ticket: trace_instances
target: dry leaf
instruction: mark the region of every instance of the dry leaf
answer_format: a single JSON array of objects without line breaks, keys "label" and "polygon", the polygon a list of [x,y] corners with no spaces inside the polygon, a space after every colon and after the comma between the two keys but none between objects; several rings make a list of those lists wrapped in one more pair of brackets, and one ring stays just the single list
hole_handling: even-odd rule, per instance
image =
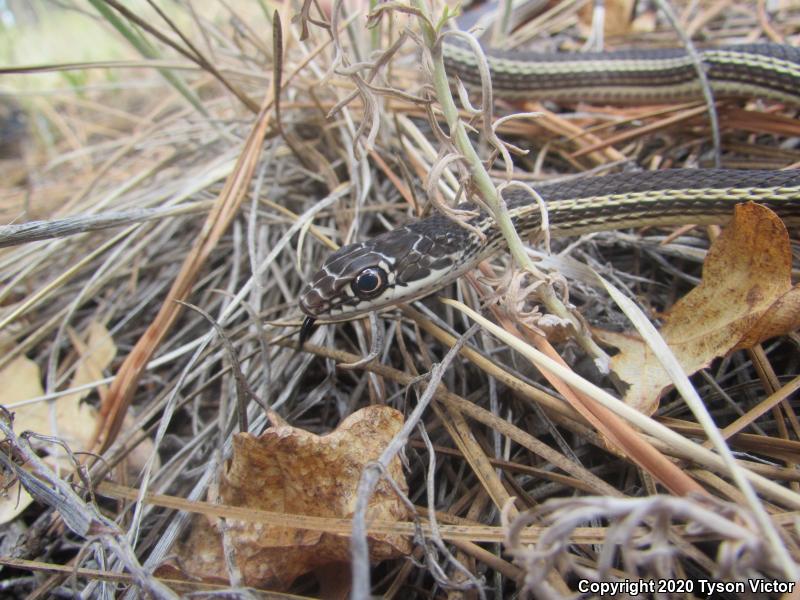
[{"label": "dry leaf", "polygon": [[[40,402],[11,409],[14,414],[14,432],[30,431],[59,438],[75,453],[89,449],[97,417],[97,410],[92,406],[81,402],[92,390],[88,389],[66,395],[52,401]],[[92,322],[88,329],[88,340],[85,345],[73,334],[72,339],[81,357],[69,386],[73,388],[102,379],[104,370],[110,365],[116,354],[116,346],[106,328],[101,324]],[[6,406],[43,395],[40,370],[37,364],[21,355],[0,371],[0,404]],[[14,518],[30,504],[30,497],[23,491],[18,503],[17,490],[11,489],[6,499],[0,499],[0,523],[4,523]],[[46,462],[53,467],[71,470],[74,466],[62,447],[54,444],[43,444],[41,450],[47,454]],[[141,467],[145,456],[149,456],[153,449],[152,442],[146,439],[129,459],[128,466],[136,474]]]},{"label": "dry leaf", "polygon": [[[15,409],[14,431],[18,432],[27,431],[34,431],[41,434],[59,437],[64,442],[74,451],[86,450],[93,434],[96,417],[96,408],[81,402],[92,390],[87,389],[82,391],[67,395],[50,402],[41,402]],[[108,367],[116,354],[116,348],[107,330],[101,324],[93,323],[89,327],[88,342],[81,349],[81,357],[69,387],[76,387],[102,378],[104,369]],[[43,394],[40,390],[39,394],[31,394],[28,398]],[[72,336],[76,345],[81,343]],[[39,376],[37,367],[37,381]]]},{"label": "dry leaf", "polygon": [[[692,374],[716,358],[738,349],[750,347],[766,339],[792,331],[800,326],[800,286],[791,287],[791,246],[784,223],[765,206],[750,203],[737,206],[734,218],[708,252],[704,266],[702,283],[674,305],[665,319],[661,334],[687,374]],[[649,415],[656,409],[660,395],[671,381],[652,351],[638,336],[598,331],[601,340],[620,349],[620,353],[612,359],[612,370],[631,386],[624,401]]]},{"label": "dry leaf", "polygon": [[[608,37],[627,34],[632,30],[635,0],[605,0],[604,35]],[[590,28],[594,17],[594,3],[587,3],[579,12],[579,17],[581,25]]]},{"label": "dry leaf", "polygon": [[[283,513],[349,519],[353,514],[358,483],[365,465],[376,459],[403,424],[402,414],[386,406],[370,406],[351,415],[332,433],[321,436],[280,423],[258,436],[238,433],[234,438],[233,458],[220,484],[221,500],[224,504]],[[331,564],[350,563],[349,536],[227,519],[224,525],[236,564],[246,586],[287,588],[299,575]],[[218,582],[228,582],[221,538],[221,525],[197,516],[188,539],[176,549],[182,576]],[[389,485],[382,480],[369,500],[368,519],[396,521],[406,518],[406,509]],[[406,537],[370,535],[369,539],[370,557],[375,562],[409,554],[410,544]],[[394,459],[388,473],[403,490],[407,489],[400,460]],[[164,565],[159,573],[179,574],[171,565]]]},{"label": "dry leaf", "polygon": [[[0,403],[4,406],[43,395],[41,383],[40,371],[37,364],[24,356],[19,356],[0,371]],[[6,491],[6,496],[0,499],[0,525],[12,520],[32,503],[32,499],[25,490],[21,488],[18,482]],[[19,430],[15,420],[15,429]]]},{"label": "dry leaf", "polygon": [[633,22],[630,28],[632,32],[638,34],[651,33],[657,30],[658,24],[657,13],[654,11],[646,11],[634,18]]}]

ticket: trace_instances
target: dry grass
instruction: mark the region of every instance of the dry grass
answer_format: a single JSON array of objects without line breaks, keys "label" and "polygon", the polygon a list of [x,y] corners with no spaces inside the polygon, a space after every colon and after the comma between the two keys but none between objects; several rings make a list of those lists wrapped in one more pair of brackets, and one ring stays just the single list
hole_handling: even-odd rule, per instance
[{"label": "dry grass", "polygon": [[[396,14],[367,31],[363,12],[346,9],[332,22],[309,3],[308,37],[301,40],[300,6],[221,2],[214,15],[195,14],[192,2],[176,2],[165,21],[148,6],[135,6],[141,36],[154,52],[119,64],[81,65],[81,79],[66,89],[44,88],[15,97],[28,116],[29,132],[0,189],[0,217],[5,224],[47,219],[15,240],[4,237],[0,257],[0,368],[25,355],[41,367],[46,401],[62,397],[81,357],[77,342],[93,322],[107,326],[119,351],[117,358],[88,401],[100,408],[92,449],[103,459],[75,458],[86,470],[70,481],[36,464],[36,453],[7,430],[5,450],[53,489],[4,530],[5,593],[38,598],[75,587],[91,597],[109,593],[108,582],[168,598],[170,586],[150,574],[186,529],[188,511],[225,516],[225,509],[204,503],[240,425],[257,433],[267,426],[265,405],[297,427],[325,433],[361,406],[380,402],[410,415],[419,402],[429,403],[406,447],[408,492],[427,537],[417,541],[415,560],[390,561],[369,570],[373,592],[390,597],[429,596],[459,589],[471,597],[506,597],[525,589],[554,598],[576,589],[577,579],[786,577],[787,567],[724,468],[653,432],[641,434],[610,412],[607,422],[643,456],[614,452],[576,405],[563,400],[576,386],[544,374],[488,330],[472,331],[459,353],[447,354],[472,321],[434,298],[380,315],[385,341],[379,359],[354,370],[336,368],[370,352],[368,320],[320,327],[302,353],[296,349],[299,291],[331,249],[419,216],[427,210],[426,185],[444,202],[458,189],[458,168],[429,185],[428,175],[445,154],[429,134],[426,76],[412,35],[384,68],[348,69],[418,26],[412,17]],[[497,133],[531,152],[514,162],[514,178],[530,182],[633,164],[646,168],[714,165],[704,105],[629,108],[528,105],[513,110],[540,111],[543,117],[505,122]],[[552,249],[592,267],[634,299],[653,320],[696,284],[709,241],[706,230],[683,231],[662,245],[669,232],[653,230],[640,234],[606,233],[563,242]],[[781,485],[757,487],[796,572],[800,551],[795,522],[799,496],[800,423],[786,401],[727,442],[744,468]],[[691,379],[720,428],[787,383],[799,371],[796,333],[717,361]],[[796,125],[787,115],[728,103],[719,106],[723,166],[779,169],[800,163]],[[676,4],[683,27],[715,43],[774,38],[800,41],[800,11],[784,3],[725,2]],[[553,347],[496,305],[491,317],[596,386],[613,390],[574,338],[538,319]],[[556,290],[569,289],[569,304],[591,325],[630,330],[627,319],[605,291],[580,278],[567,284],[551,273]],[[589,34],[574,4],[536,20],[527,43],[577,49]],[[684,402],[672,392],[663,399],[656,421],[689,440],[706,439]],[[652,15],[652,31],[615,34],[606,43],[676,45],[676,36],[664,19]],[[491,292],[487,279],[468,278],[442,293],[477,308]],[[127,480],[120,465],[143,440],[153,440],[157,457]],[[276,98],[272,12],[276,7],[283,33],[281,88]],[[313,578],[300,579],[291,591],[304,596],[320,593]],[[85,485],[113,475],[118,484],[99,487],[97,505]],[[501,273],[509,261],[502,255],[483,267],[485,274]],[[650,497],[668,490],[703,491],[705,496]],[[443,384],[437,389],[417,377],[436,370]],[[217,326],[179,301],[202,308]],[[136,490],[158,495],[136,504]],[[414,529],[400,522],[392,531],[409,535]],[[651,450],[662,457],[651,463],[641,463]],[[340,533],[341,522],[316,525]],[[513,108],[499,101],[498,115]]]}]

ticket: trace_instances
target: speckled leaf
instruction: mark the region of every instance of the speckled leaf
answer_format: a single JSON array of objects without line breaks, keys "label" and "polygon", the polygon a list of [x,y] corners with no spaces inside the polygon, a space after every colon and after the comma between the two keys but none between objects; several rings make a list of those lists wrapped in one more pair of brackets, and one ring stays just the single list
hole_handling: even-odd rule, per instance
[{"label": "speckled leaf", "polygon": [[[235,435],[233,457],[219,486],[223,504],[290,514],[342,518],[351,517],[355,506],[357,486],[365,465],[376,459],[403,424],[402,413],[384,406],[370,406],[355,413],[343,421],[333,433],[321,436],[280,423],[258,436],[239,434]],[[349,563],[350,537],[323,532],[227,519],[225,525],[226,533],[244,583],[249,586],[286,588],[301,574],[336,563]],[[228,581],[219,524],[198,516],[188,539],[177,548],[182,575],[201,578],[208,581]],[[407,512],[387,482],[380,482],[371,498],[367,518],[394,521],[404,519]],[[410,547],[408,538],[383,535],[369,537],[371,559],[375,562],[408,554]],[[406,484],[399,460],[394,460],[389,469],[390,476],[405,490]]]},{"label": "speckled leaf", "polygon": [[[737,205],[734,219],[712,246],[704,264],[702,283],[678,302],[667,315],[661,333],[687,374],[691,374],[708,364],[714,358],[723,356],[734,350],[750,347],[766,339],[792,331],[800,326],[800,288],[791,285],[791,250],[787,231],[780,219],[768,208],[755,204]],[[671,382],[660,362],[644,341],[635,335],[598,332],[601,340],[622,350],[612,361],[612,370],[631,386],[625,399],[631,405],[648,414],[657,409],[659,396]]]}]

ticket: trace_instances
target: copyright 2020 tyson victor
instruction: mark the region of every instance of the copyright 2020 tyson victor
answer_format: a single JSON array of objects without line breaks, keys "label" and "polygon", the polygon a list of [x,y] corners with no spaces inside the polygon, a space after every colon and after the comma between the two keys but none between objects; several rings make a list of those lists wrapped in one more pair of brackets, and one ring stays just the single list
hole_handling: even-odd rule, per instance
[{"label": "copyright 2020 tyson victor", "polygon": [[693,580],[687,579],[640,579],[634,580],[628,579],[610,582],[596,582],[583,579],[578,582],[578,591],[582,593],[591,593],[600,596],[614,596],[620,594],[628,594],[634,596],[647,593],[676,593],[680,594],[693,593],[709,596],[716,593],[743,593],[748,592],[764,594],[777,593],[783,594],[793,592],[797,582],[765,579],[749,579],[745,581],[739,581],[725,582],[702,579]]}]

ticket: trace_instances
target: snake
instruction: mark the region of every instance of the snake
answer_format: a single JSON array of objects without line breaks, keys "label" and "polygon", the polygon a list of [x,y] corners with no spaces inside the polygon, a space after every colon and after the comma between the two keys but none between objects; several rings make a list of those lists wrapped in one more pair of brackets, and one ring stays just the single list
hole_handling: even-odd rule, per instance
[{"label": "snake", "polygon": [[[715,98],[760,98],[800,106],[800,48],[774,43],[762,43],[725,46],[698,50],[694,58],[683,48],[636,49],[587,53],[539,53],[520,51],[486,50],[494,95],[508,99],[605,102],[617,104],[645,104],[687,102],[703,98],[695,60],[701,65]],[[443,45],[444,62],[448,72],[474,88],[481,84],[476,54],[463,44],[450,42]]]},{"label": "snake", "polygon": [[[393,229],[367,240],[345,245],[327,258],[300,295],[299,306],[305,317],[300,332],[301,345],[308,339],[317,320],[343,321],[430,295],[475,268],[477,264],[503,248],[503,238],[493,217],[478,205],[466,202],[455,207],[471,214],[462,224],[441,213]],[[790,226],[800,225],[800,170],[670,169],[586,177],[535,187],[546,206],[548,229],[553,238],[632,227],[724,223],[731,218],[735,204],[751,201],[768,206]],[[511,98],[602,101],[617,103],[651,102],[668,103],[703,98],[695,63],[684,49],[657,49],[569,55],[546,55],[491,50],[487,54],[494,95]],[[800,107],[800,49],[774,44],[750,44],[715,48],[697,52],[715,97],[767,98]],[[543,209],[528,191],[513,187],[502,193],[512,223],[521,237],[533,237],[542,232]],[[474,53],[459,44],[444,44],[444,59],[449,71],[469,85],[480,83]]]}]

